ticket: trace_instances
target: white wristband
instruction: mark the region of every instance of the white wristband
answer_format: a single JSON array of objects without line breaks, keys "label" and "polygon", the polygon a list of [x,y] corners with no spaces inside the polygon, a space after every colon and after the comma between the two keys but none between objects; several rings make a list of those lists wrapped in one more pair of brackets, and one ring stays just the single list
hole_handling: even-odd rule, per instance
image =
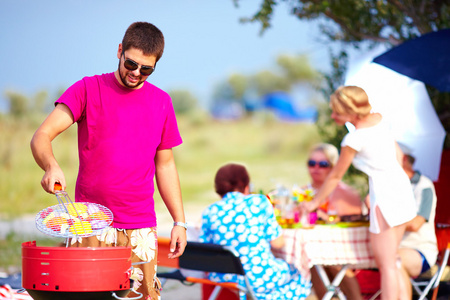
[{"label": "white wristband", "polygon": [[187,231],[188,226],[187,228],[187,223],[179,222],[175,222],[174,221],[173,226],[179,226],[184,227]]}]

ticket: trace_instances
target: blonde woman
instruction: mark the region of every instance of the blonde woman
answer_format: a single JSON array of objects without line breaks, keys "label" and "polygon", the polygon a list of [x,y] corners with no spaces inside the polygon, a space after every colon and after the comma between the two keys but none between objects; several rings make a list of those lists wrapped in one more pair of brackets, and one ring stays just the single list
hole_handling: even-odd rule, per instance
[{"label": "blonde woman", "polygon": [[332,117],[339,126],[349,122],[355,126],[355,130],[346,135],[341,144],[341,154],[336,164],[331,170],[324,183],[317,193],[313,201],[303,204],[303,210],[310,211],[316,209],[336,187],[352,162],[354,166],[368,175],[369,179],[370,215],[370,233],[371,245],[381,277],[382,299],[406,299],[405,287],[400,279],[401,274],[397,264],[398,258],[398,248],[407,222],[415,217],[416,213],[414,197],[409,180],[397,159],[397,154],[400,150],[394,139],[390,134],[381,114],[372,112],[368,97],[364,90],[355,86],[345,86],[337,89],[330,97],[330,104],[332,111]]}]

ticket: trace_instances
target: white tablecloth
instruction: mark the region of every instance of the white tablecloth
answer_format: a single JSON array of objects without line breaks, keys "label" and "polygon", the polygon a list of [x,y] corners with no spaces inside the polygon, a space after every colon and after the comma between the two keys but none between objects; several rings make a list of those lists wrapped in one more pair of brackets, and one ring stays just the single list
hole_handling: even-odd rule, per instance
[{"label": "white tablecloth", "polygon": [[293,264],[299,269],[303,276],[309,277],[309,269],[315,265],[347,265],[351,268],[361,269],[376,268],[373,252],[370,247],[368,226],[354,227],[339,227],[335,225],[317,225],[313,228],[309,229],[283,229],[283,235],[286,242],[284,247],[280,250],[274,251],[276,256],[284,259],[289,263]]}]

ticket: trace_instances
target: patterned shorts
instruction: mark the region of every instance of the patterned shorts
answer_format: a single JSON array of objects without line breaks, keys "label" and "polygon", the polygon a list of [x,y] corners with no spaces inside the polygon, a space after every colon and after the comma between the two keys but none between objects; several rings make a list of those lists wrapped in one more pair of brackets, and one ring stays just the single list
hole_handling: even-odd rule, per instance
[{"label": "patterned shorts", "polygon": [[[111,228],[104,231],[101,235],[83,238],[72,238],[70,247],[132,247],[131,263],[135,263],[144,262],[146,263],[133,265],[131,278],[134,282],[133,289],[143,294],[142,300],[160,300],[160,295],[161,285],[159,280],[156,276],[157,266],[157,227],[150,228],[134,229],[125,229]],[[131,292],[128,298],[136,297],[136,294]]]}]

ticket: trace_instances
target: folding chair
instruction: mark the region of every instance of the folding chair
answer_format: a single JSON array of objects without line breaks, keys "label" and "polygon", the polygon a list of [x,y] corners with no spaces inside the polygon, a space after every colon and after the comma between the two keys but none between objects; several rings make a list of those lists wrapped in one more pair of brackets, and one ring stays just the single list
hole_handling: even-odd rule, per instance
[{"label": "folding chair", "polygon": [[[418,296],[418,300],[428,300],[427,296],[432,290],[433,292],[431,300],[436,300],[437,298],[439,285],[445,269],[448,263],[450,252],[450,242],[447,242],[447,245],[445,249],[439,249],[441,254],[440,257],[441,257],[436,264],[432,269],[436,270],[431,277],[427,277],[427,272],[423,274],[416,278],[411,278],[411,283],[414,290]],[[369,300],[373,300],[377,298],[381,294],[382,290],[378,290]]]},{"label": "folding chair", "polygon": [[420,300],[427,299],[426,297],[431,290],[433,290],[433,294],[431,299],[434,300],[437,298],[438,290],[441,279],[448,262],[450,251],[450,241],[445,250],[440,263],[437,263],[437,269],[433,276],[429,279],[424,281],[422,278],[424,276],[418,276],[420,277],[411,280],[412,285],[416,293],[421,297],[417,298]]},{"label": "folding chair", "polygon": [[[178,280],[183,283],[196,283],[207,284],[215,286],[208,300],[213,300],[217,298],[221,290],[225,288],[237,291],[241,294],[245,294],[252,299],[256,299],[254,293],[246,275],[240,260],[239,255],[235,250],[229,247],[213,244],[193,242],[189,242],[182,256],[176,259],[168,259],[170,239],[165,237],[158,237],[158,265],[178,269],[171,272],[159,273],[157,275],[163,286],[168,279]],[[240,275],[244,277],[245,287],[233,282],[216,282],[203,278],[185,276],[180,272],[180,268],[187,270],[207,272],[227,273]]]}]

